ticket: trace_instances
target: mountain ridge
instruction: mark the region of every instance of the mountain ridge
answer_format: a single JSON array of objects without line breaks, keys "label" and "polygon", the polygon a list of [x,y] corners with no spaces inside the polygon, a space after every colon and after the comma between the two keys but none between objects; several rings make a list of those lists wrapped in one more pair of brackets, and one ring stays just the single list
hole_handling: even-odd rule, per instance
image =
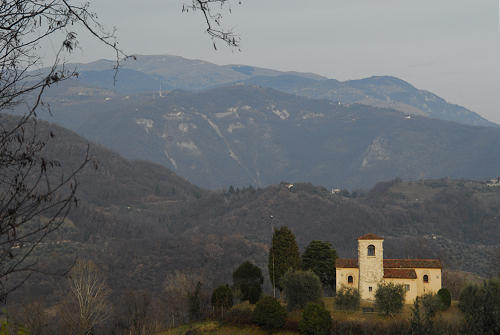
[{"label": "mountain ridge", "polygon": [[330,187],[369,187],[378,181],[398,176],[407,179],[450,177],[484,179],[498,175],[500,130],[494,127],[469,126],[420,116],[413,116],[389,109],[358,104],[340,104],[325,100],[312,99],[252,85],[239,84],[228,87],[224,86],[196,92],[177,90],[156,94],[121,95],[112,91],[101,91],[85,97],[77,87],[60,86],[46,96],[52,107],[52,119],[88,138],[119,152],[128,158],[154,161],[172,169],[197,185],[214,189],[231,185],[248,185],[263,186],[278,183],[283,180],[307,181]]},{"label": "mountain ridge", "polygon": [[328,99],[335,102],[340,101],[347,103],[361,103],[398,110],[404,113],[421,115],[473,125],[499,126],[475,113],[463,107],[449,103],[436,95],[424,90],[417,89],[404,80],[390,76],[376,76],[353,80],[339,81],[311,73],[302,73],[294,71],[286,72],[240,64],[220,65],[201,60],[192,60],[178,56],[164,55],[138,55],[136,60],[127,60],[121,63],[121,70],[131,70],[142,73],[150,81],[144,81],[132,87],[126,84],[120,84],[120,81],[127,83],[134,80],[134,76],[130,76],[123,72],[118,71],[118,86],[113,86],[113,77],[112,70],[116,63],[107,59],[85,64],[72,64],[81,71],[81,84],[96,84],[95,80],[88,81],[86,72],[101,72],[99,87],[116,90],[126,94],[142,93],[161,89],[175,89],[200,90],[223,85],[230,85],[240,81],[277,89],[290,93],[315,98]]}]

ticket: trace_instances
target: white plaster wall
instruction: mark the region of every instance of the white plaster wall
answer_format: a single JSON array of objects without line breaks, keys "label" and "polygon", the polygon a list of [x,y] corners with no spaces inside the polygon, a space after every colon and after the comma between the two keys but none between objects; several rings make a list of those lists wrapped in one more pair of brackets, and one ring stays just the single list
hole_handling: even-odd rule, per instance
[{"label": "white plaster wall", "polygon": [[[419,297],[427,293],[436,293],[442,286],[442,280],[441,269],[436,269],[416,268],[415,271],[417,275],[417,293]],[[427,273],[429,279],[429,283],[424,283],[423,278]]]},{"label": "white plaster wall", "polygon": [[[358,289],[359,281],[359,269],[357,268],[337,268],[336,271],[336,291],[338,292],[341,288],[345,286],[348,287],[352,287]],[[348,276],[351,276],[349,275],[353,276],[353,283],[351,284],[348,283]]]},{"label": "white plaster wall", "polygon": [[406,291],[405,298],[405,304],[413,304],[414,301],[418,294],[417,283],[417,279],[410,279],[390,278],[384,278],[384,282],[388,283],[399,284],[405,285],[406,284],[410,286],[410,287],[409,291]]}]

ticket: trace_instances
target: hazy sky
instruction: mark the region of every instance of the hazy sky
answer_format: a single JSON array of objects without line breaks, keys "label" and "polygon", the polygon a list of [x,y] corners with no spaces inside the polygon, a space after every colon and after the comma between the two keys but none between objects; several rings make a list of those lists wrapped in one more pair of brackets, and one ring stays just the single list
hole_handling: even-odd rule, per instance
[{"label": "hazy sky", "polygon": [[[220,64],[238,63],[277,69],[312,72],[340,80],[360,78],[375,75],[393,75],[408,81],[417,87],[434,92],[450,102],[462,105],[500,124],[500,45],[499,0],[310,0],[306,1],[288,0],[241,0],[242,4],[233,3],[232,14],[225,12],[225,24],[235,29],[242,37],[241,52],[232,51],[220,46],[218,51],[213,50],[210,38],[205,34],[201,13],[181,14],[182,0],[92,0],[93,8],[108,28],[117,27],[121,47],[130,54],[169,54],[201,59]],[[101,58],[112,58],[113,54],[87,37],[80,36],[82,49],[73,55],[72,61],[91,61]]]}]

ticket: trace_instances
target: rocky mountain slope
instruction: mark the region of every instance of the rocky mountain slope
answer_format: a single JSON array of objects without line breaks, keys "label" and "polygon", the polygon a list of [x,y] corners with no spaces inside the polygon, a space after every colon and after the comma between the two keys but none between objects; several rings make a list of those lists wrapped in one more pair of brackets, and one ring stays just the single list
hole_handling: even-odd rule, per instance
[{"label": "rocky mountain slope", "polygon": [[285,180],[305,181],[330,187],[353,188],[370,187],[379,181],[399,177],[406,179],[442,177],[484,179],[498,175],[500,170],[500,129],[493,127],[476,127],[419,116],[412,116],[389,109],[357,104],[348,105],[296,96],[265,88],[241,84],[196,92],[178,91],[130,95],[123,95],[111,90],[84,87],[75,82],[50,90],[46,98],[52,107],[52,115],[48,119],[71,129],[86,137],[118,152],[128,158],[147,160],[162,164],[196,185],[214,189],[231,185],[244,185],[265,186]]}]

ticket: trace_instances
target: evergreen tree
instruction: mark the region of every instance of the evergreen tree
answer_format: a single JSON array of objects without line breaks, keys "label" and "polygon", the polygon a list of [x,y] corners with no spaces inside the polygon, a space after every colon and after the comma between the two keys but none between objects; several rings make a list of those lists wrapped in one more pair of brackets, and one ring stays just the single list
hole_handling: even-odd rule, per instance
[{"label": "evergreen tree", "polygon": [[211,299],[211,303],[215,310],[220,312],[222,318],[224,314],[224,311],[230,309],[233,305],[233,297],[232,292],[228,285],[221,285],[213,291]]},{"label": "evergreen tree", "polygon": [[300,269],[300,258],[299,249],[294,235],[288,227],[283,226],[274,232],[272,240],[272,245],[269,254],[268,267],[271,283],[281,291],[282,287],[280,284],[280,280],[288,270],[296,270]]},{"label": "evergreen tree", "polygon": [[250,304],[255,304],[259,299],[262,292],[262,287],[264,279],[261,269],[257,266],[248,261],[246,261],[239,266],[233,273],[233,283],[234,287],[239,289],[242,294],[242,300],[249,300]]},{"label": "evergreen tree", "polygon": [[441,288],[437,293],[441,301],[443,309],[444,310],[448,309],[451,305],[451,295],[448,289],[446,288]]},{"label": "evergreen tree", "polygon": [[325,241],[319,241],[315,240],[308,245],[302,257],[302,268],[305,270],[311,270],[319,277],[324,288],[328,287],[333,290],[335,289],[335,262],[337,257],[335,248],[334,250],[330,243]]}]

